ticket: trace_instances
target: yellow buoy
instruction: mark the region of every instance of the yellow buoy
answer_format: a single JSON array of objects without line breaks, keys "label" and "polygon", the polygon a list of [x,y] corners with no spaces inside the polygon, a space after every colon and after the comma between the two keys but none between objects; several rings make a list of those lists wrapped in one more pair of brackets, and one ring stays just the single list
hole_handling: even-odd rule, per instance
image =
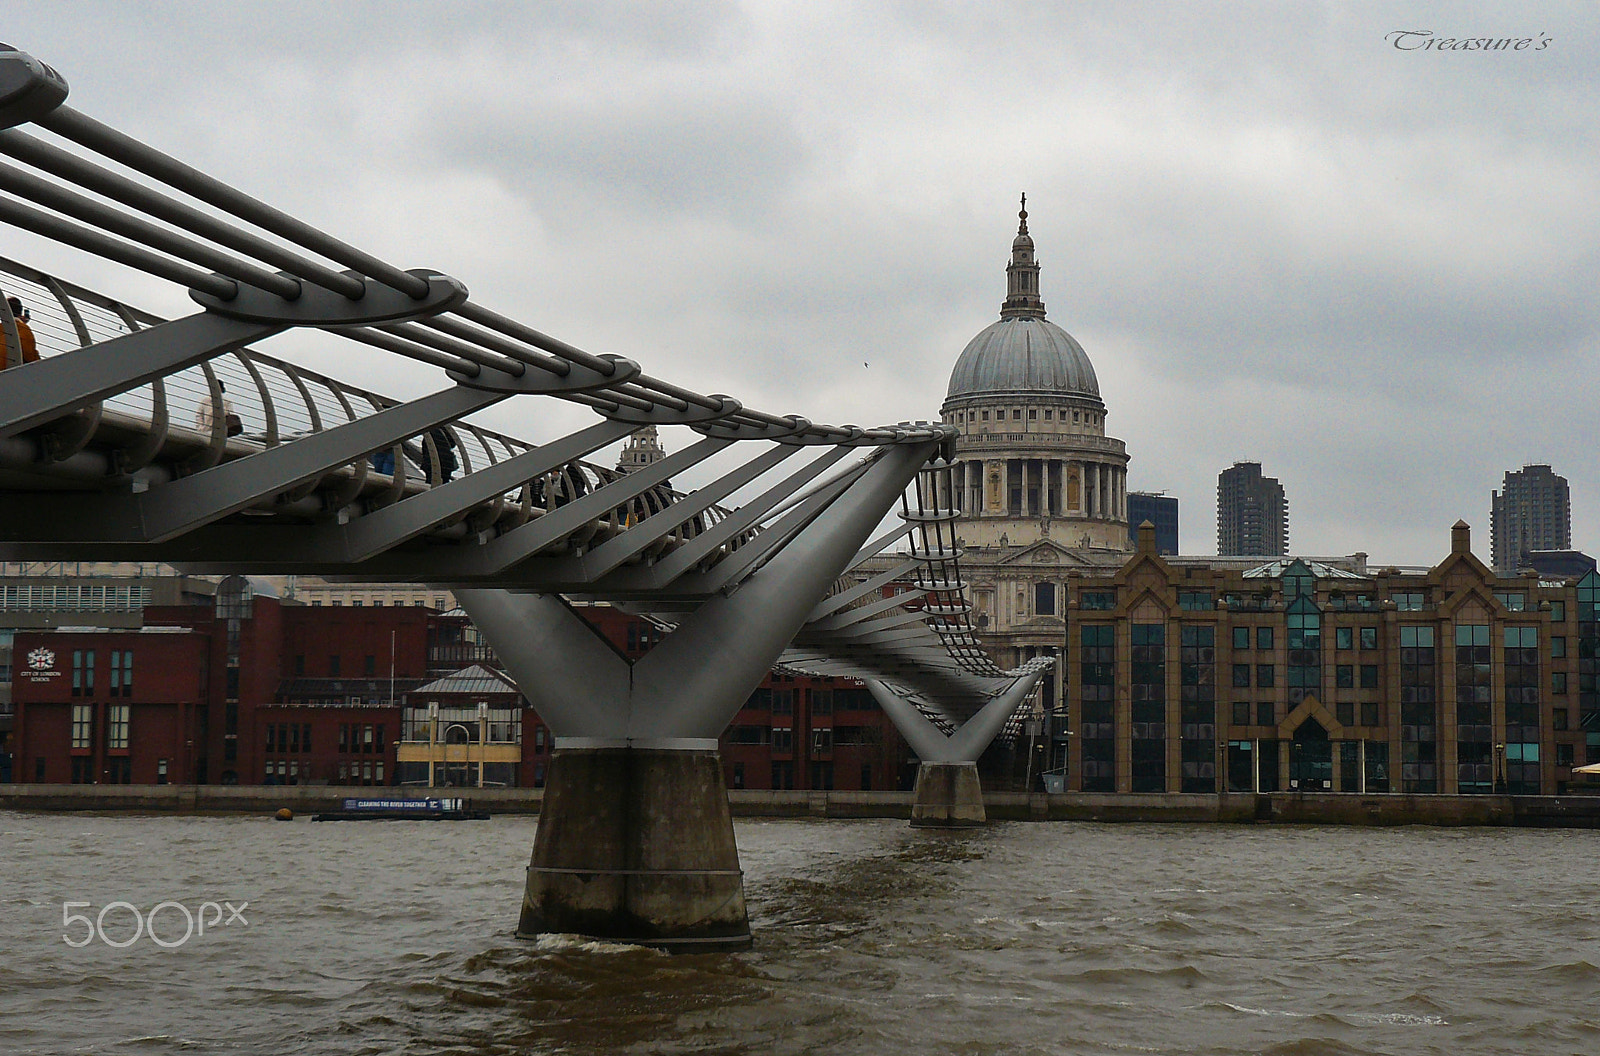
[{"label": "yellow buoy", "polygon": [[292,821],[294,817],[293,811],[286,807],[280,809],[275,813],[276,820],[283,821]]}]

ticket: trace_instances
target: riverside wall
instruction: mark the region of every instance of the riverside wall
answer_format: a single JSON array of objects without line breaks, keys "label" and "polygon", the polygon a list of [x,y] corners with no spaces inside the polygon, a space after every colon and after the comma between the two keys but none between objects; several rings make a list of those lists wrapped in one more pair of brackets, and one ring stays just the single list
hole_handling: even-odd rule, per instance
[{"label": "riverside wall", "polygon": [[[1061,794],[986,792],[985,807],[990,821],[1187,822],[1191,823],[1494,826],[1600,828],[1600,796],[1515,796],[1364,795],[1343,793],[1197,794]],[[297,814],[337,811],[346,797],[427,798],[446,795],[468,799],[472,809],[500,813],[538,813],[544,793],[538,789],[476,789],[366,788],[323,786],[54,785],[0,784],[0,810],[174,813],[273,813],[285,807]],[[749,818],[911,818],[912,792],[729,790],[732,815]]]}]

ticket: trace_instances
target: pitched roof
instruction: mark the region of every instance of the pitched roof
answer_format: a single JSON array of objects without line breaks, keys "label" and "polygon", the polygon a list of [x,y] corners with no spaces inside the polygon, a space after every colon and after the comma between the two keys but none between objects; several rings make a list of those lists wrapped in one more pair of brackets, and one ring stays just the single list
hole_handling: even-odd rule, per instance
[{"label": "pitched roof", "polygon": [[411,690],[411,695],[494,693],[518,693],[515,683],[502,673],[479,665],[473,665]]}]

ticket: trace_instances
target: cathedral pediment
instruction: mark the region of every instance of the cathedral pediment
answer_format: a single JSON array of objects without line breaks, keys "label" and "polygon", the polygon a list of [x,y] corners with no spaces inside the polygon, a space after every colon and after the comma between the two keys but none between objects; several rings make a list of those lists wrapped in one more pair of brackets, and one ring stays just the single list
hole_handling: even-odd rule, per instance
[{"label": "cathedral pediment", "polygon": [[1077,567],[1087,567],[1093,563],[1083,555],[1049,540],[1042,540],[1029,546],[1021,548],[1016,551],[1001,558],[996,564],[1011,566],[1030,566],[1049,567],[1054,566]]}]

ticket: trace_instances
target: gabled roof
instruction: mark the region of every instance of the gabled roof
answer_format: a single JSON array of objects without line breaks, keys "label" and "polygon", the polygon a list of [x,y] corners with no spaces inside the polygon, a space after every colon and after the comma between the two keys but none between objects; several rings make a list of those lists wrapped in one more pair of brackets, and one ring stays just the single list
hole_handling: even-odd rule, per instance
[{"label": "gabled roof", "polygon": [[515,683],[502,673],[479,665],[473,665],[409,691],[413,695],[453,694],[518,693]]},{"label": "gabled roof", "polygon": [[1283,557],[1242,572],[1243,578],[1281,578],[1288,569],[1297,561],[1303,563],[1317,579],[1365,580],[1370,578],[1317,560],[1302,558]]}]

